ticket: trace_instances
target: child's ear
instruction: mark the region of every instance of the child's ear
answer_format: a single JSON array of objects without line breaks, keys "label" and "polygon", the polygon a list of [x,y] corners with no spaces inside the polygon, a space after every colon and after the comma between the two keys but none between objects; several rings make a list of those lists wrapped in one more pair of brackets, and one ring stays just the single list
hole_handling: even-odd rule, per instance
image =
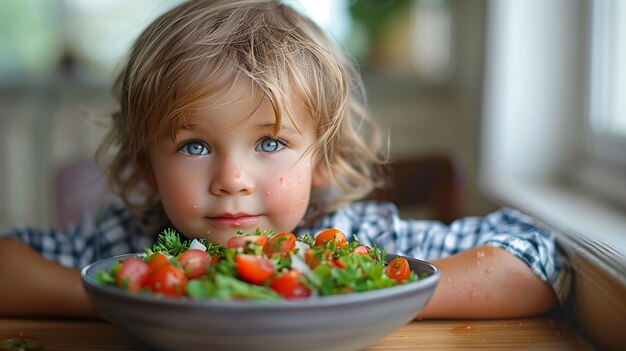
[{"label": "child's ear", "polygon": [[327,166],[324,162],[319,162],[316,166],[313,172],[312,177],[312,188],[320,188],[324,187],[328,185],[330,181],[330,175],[329,170]]}]

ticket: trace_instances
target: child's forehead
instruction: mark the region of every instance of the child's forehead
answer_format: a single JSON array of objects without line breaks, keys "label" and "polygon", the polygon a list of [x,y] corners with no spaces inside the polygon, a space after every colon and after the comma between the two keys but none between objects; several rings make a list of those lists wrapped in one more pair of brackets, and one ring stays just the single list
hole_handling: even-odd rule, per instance
[{"label": "child's forehead", "polygon": [[222,123],[229,124],[234,128],[243,123],[254,128],[265,129],[271,129],[277,132],[281,130],[294,131],[301,133],[301,128],[307,128],[310,124],[311,117],[308,109],[300,98],[295,94],[284,94],[289,97],[280,102],[275,102],[257,86],[246,79],[240,79],[227,86],[217,89],[213,93],[205,95],[192,104],[176,128],[181,129],[193,129],[203,123],[205,116],[219,115]]}]

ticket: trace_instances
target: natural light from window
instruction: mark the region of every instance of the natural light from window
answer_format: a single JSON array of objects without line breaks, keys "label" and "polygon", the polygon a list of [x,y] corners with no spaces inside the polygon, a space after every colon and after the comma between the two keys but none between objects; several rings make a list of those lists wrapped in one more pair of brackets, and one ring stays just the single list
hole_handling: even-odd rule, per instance
[{"label": "natural light from window", "polygon": [[626,1],[609,0],[605,1],[592,1],[591,37],[590,78],[591,87],[590,92],[590,120],[593,130],[597,133],[618,136],[626,138],[626,63],[626,13]]},{"label": "natural light from window", "polygon": [[[623,277],[626,253],[626,169],[621,165],[626,159],[626,129],[621,129],[626,113],[624,102],[625,88],[626,37],[624,33],[626,2],[607,0],[583,2],[528,0],[490,1],[487,42],[481,159],[481,185],[485,192],[496,200],[529,213],[562,232],[561,239],[585,248],[603,247],[596,258],[618,276]],[[603,31],[592,29],[593,24],[600,25]],[[599,112],[590,116],[590,111]]]}]

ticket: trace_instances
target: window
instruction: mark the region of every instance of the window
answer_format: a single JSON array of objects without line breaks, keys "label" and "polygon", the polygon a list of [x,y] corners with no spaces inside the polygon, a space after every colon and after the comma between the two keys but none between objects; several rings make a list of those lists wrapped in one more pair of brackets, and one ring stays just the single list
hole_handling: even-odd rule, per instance
[{"label": "window", "polygon": [[[626,20],[623,14],[625,3],[609,0],[582,2],[529,0],[490,1],[487,40],[481,155],[481,185],[486,193],[503,204],[516,207],[540,219],[560,231],[564,240],[572,240],[582,247],[588,247],[590,243],[600,243],[606,248],[597,260],[618,268],[616,275],[625,280],[623,258],[626,252],[626,164],[618,161],[626,156],[626,133],[617,126],[622,125],[626,111],[623,106],[626,39],[622,33]],[[614,19],[593,19],[603,14]]]},{"label": "window", "polygon": [[589,23],[589,41],[587,46],[588,58],[588,107],[584,132],[579,148],[582,155],[580,168],[574,177],[578,184],[595,192],[624,208],[626,207],[626,97],[626,36],[626,2],[614,0],[596,0],[589,3],[588,13]]},{"label": "window", "polygon": [[[590,97],[589,120],[591,128],[596,135],[625,140],[626,137],[626,85],[626,3],[622,1],[609,0],[591,2],[590,51]],[[626,151],[621,154],[626,157]]]}]

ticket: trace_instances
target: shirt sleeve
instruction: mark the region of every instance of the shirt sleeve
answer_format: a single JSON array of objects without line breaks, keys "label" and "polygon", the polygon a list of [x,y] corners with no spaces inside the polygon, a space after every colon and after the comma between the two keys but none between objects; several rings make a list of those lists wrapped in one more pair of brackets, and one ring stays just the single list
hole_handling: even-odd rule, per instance
[{"label": "shirt sleeve", "polygon": [[401,220],[397,209],[393,204],[377,202],[359,202],[348,206],[328,216],[320,223],[321,227],[335,227],[347,233],[355,234],[361,243],[370,246],[377,245],[384,248],[387,252],[425,260],[442,258],[462,252],[474,247],[486,245],[501,248],[523,261],[540,279],[551,285],[563,304],[569,295],[572,274],[566,258],[557,245],[554,231],[531,217],[511,208],[502,208],[484,217],[470,217],[459,219],[448,225],[438,221],[420,220]]},{"label": "shirt sleeve", "polygon": [[79,268],[100,259],[116,255],[135,252],[142,252],[146,246],[154,242],[154,232],[151,236],[145,234],[146,228],[153,228],[154,216],[146,215],[139,219],[135,218],[125,207],[118,203],[113,203],[99,210],[86,211],[77,225],[72,225],[61,231],[52,229],[38,229],[21,226],[0,235],[0,238],[17,240],[31,247],[42,254],[47,259],[56,262],[66,267]]}]

